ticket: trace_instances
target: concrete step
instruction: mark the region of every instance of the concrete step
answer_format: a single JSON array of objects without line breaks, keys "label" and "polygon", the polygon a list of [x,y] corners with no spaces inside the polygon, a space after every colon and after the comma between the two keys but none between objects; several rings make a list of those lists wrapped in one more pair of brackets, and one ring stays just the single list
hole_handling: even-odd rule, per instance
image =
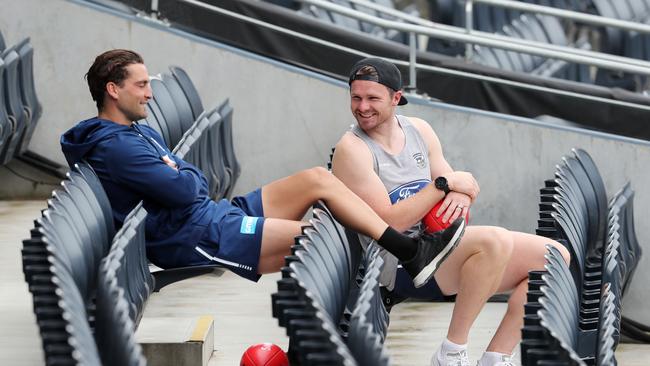
[{"label": "concrete step", "polygon": [[160,317],[151,317],[142,319],[136,332],[136,340],[142,346],[143,352],[150,366],[174,366],[178,365],[193,366],[206,366],[214,350],[214,318],[209,315],[182,318]]}]

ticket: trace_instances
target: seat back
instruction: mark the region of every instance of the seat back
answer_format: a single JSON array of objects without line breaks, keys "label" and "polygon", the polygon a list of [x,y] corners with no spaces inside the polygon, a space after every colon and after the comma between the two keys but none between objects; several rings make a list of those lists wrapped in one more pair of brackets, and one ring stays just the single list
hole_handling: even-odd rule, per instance
[{"label": "seat back", "polygon": [[185,133],[190,127],[196,119],[193,114],[191,105],[177,79],[169,74],[166,73],[162,75],[162,80],[170,94],[171,97],[175,105],[180,119],[181,127],[181,132]]},{"label": "seat back", "polygon": [[4,60],[5,66],[5,73],[3,81],[4,95],[4,100],[7,113],[14,123],[12,133],[10,137],[5,151],[3,160],[4,164],[10,161],[17,153],[16,148],[21,140],[27,123],[27,115],[23,105],[20,91],[19,76],[18,72],[20,57],[13,47],[5,50],[0,56]]},{"label": "seat back", "polygon": [[167,146],[172,147],[176,146],[183,133],[183,130],[180,117],[176,107],[174,100],[166,86],[162,81],[156,78],[152,78],[150,82],[153,94],[153,98],[160,110],[168,128],[169,138],[167,142]]},{"label": "seat back", "polygon": [[177,66],[173,66],[169,68],[178,82],[186,97],[190,104],[194,119],[195,121],[204,110],[200,97],[196,88],[186,72],[181,68]]},{"label": "seat back", "polygon": [[21,140],[18,145],[17,152],[19,155],[24,153],[27,149],[32,137],[34,131],[42,113],[42,107],[37,97],[34,83],[33,70],[33,48],[28,38],[15,46],[20,59],[19,70],[19,80],[20,88],[23,104],[29,113],[28,123]]},{"label": "seat back", "polygon": [[99,272],[97,303],[96,337],[102,360],[105,365],[122,365],[137,366],[146,364],[141,348],[135,340],[134,332],[137,324],[141,318],[145,303],[152,291],[151,278],[144,254],[144,226],[146,222],[146,212],[140,204],[128,215],[122,228],[116,233],[110,253],[102,260]]}]

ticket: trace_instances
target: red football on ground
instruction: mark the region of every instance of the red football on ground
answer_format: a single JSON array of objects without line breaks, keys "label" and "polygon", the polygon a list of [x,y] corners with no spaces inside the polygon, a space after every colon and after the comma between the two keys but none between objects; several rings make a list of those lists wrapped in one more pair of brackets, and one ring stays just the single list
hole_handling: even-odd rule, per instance
[{"label": "red football on ground", "polygon": [[243,353],[240,366],[289,366],[289,361],[284,351],[277,345],[270,343],[262,343],[260,344],[252,345]]},{"label": "red football on ground", "polygon": [[[444,200],[440,200],[424,217],[422,221],[424,225],[427,232],[432,233],[443,230],[449,226],[451,222],[443,223],[442,219],[444,215],[444,211],[440,217],[436,217],[436,213],[442,204]],[[470,220],[469,219],[469,210],[467,214],[466,221]]]}]

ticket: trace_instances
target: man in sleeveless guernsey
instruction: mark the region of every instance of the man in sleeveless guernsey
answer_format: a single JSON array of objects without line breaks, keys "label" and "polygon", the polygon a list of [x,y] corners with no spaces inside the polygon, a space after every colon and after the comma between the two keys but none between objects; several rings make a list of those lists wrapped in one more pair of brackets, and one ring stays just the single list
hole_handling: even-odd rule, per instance
[{"label": "man in sleeveless guernsey", "polygon": [[216,202],[207,197],[207,180],[201,171],[173,154],[156,131],[135,121],[145,118],[147,114],[145,106],[152,96],[147,69],[140,55],[130,50],[110,50],[98,56],[86,75],[90,91],[98,109],[98,116],[80,122],[61,136],[62,149],[70,166],[84,159],[94,168],[110,200],[116,225],[120,227],[128,213],[142,200],[148,213],[146,225],[147,255],[151,262],[163,268],[221,263],[243,277],[255,281],[264,273],[278,271],[284,263],[284,257],[290,254],[290,247],[305,223],[300,221],[314,202],[323,200],[338,220],[347,227],[376,239],[381,246],[402,260],[411,275],[419,281],[416,285],[420,286],[428,281],[449,252],[455,247],[463,233],[464,220],[460,219],[442,233],[411,238],[392,229],[366,204],[324,168],[312,168],[268,184],[242,197]]},{"label": "man in sleeveless guernsey", "polygon": [[[397,115],[395,107],[408,103],[402,92],[401,74],[394,64],[375,58],[368,58],[357,62],[352,69],[349,79],[351,111],[357,122],[337,143],[333,160],[333,173],[354,192],[365,201],[390,225],[398,230],[408,233],[420,231],[421,220],[436,203],[443,201],[438,213],[445,222],[465,216],[479,193],[479,185],[471,173],[453,170],[443,156],[441,144],[430,125],[422,119]],[[486,301],[495,293],[512,291],[506,313],[478,365],[513,365],[511,355],[519,340],[523,320],[528,271],[542,269],[544,264],[545,244],[551,244],[559,248],[568,261],[568,251],[560,244],[546,238],[489,226],[468,226],[457,248],[441,266],[427,286],[415,291],[409,283],[401,280],[407,276],[395,257],[385,252],[385,265],[381,276],[382,286],[398,296],[420,296],[429,297],[455,295],[456,301],[445,341],[434,352],[430,365],[469,365],[466,347],[469,330]]]}]

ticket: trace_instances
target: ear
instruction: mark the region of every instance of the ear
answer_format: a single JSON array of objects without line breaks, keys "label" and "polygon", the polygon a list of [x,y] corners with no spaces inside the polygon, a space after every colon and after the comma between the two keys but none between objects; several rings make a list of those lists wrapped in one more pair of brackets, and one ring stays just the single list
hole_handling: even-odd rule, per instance
[{"label": "ear", "polygon": [[118,97],[118,86],[116,83],[112,82],[108,82],[106,85],[106,91],[109,96],[114,99],[117,99]]},{"label": "ear", "polygon": [[393,106],[397,106],[400,100],[403,93],[403,91],[401,90],[399,90],[395,92],[393,96],[392,103]]}]

